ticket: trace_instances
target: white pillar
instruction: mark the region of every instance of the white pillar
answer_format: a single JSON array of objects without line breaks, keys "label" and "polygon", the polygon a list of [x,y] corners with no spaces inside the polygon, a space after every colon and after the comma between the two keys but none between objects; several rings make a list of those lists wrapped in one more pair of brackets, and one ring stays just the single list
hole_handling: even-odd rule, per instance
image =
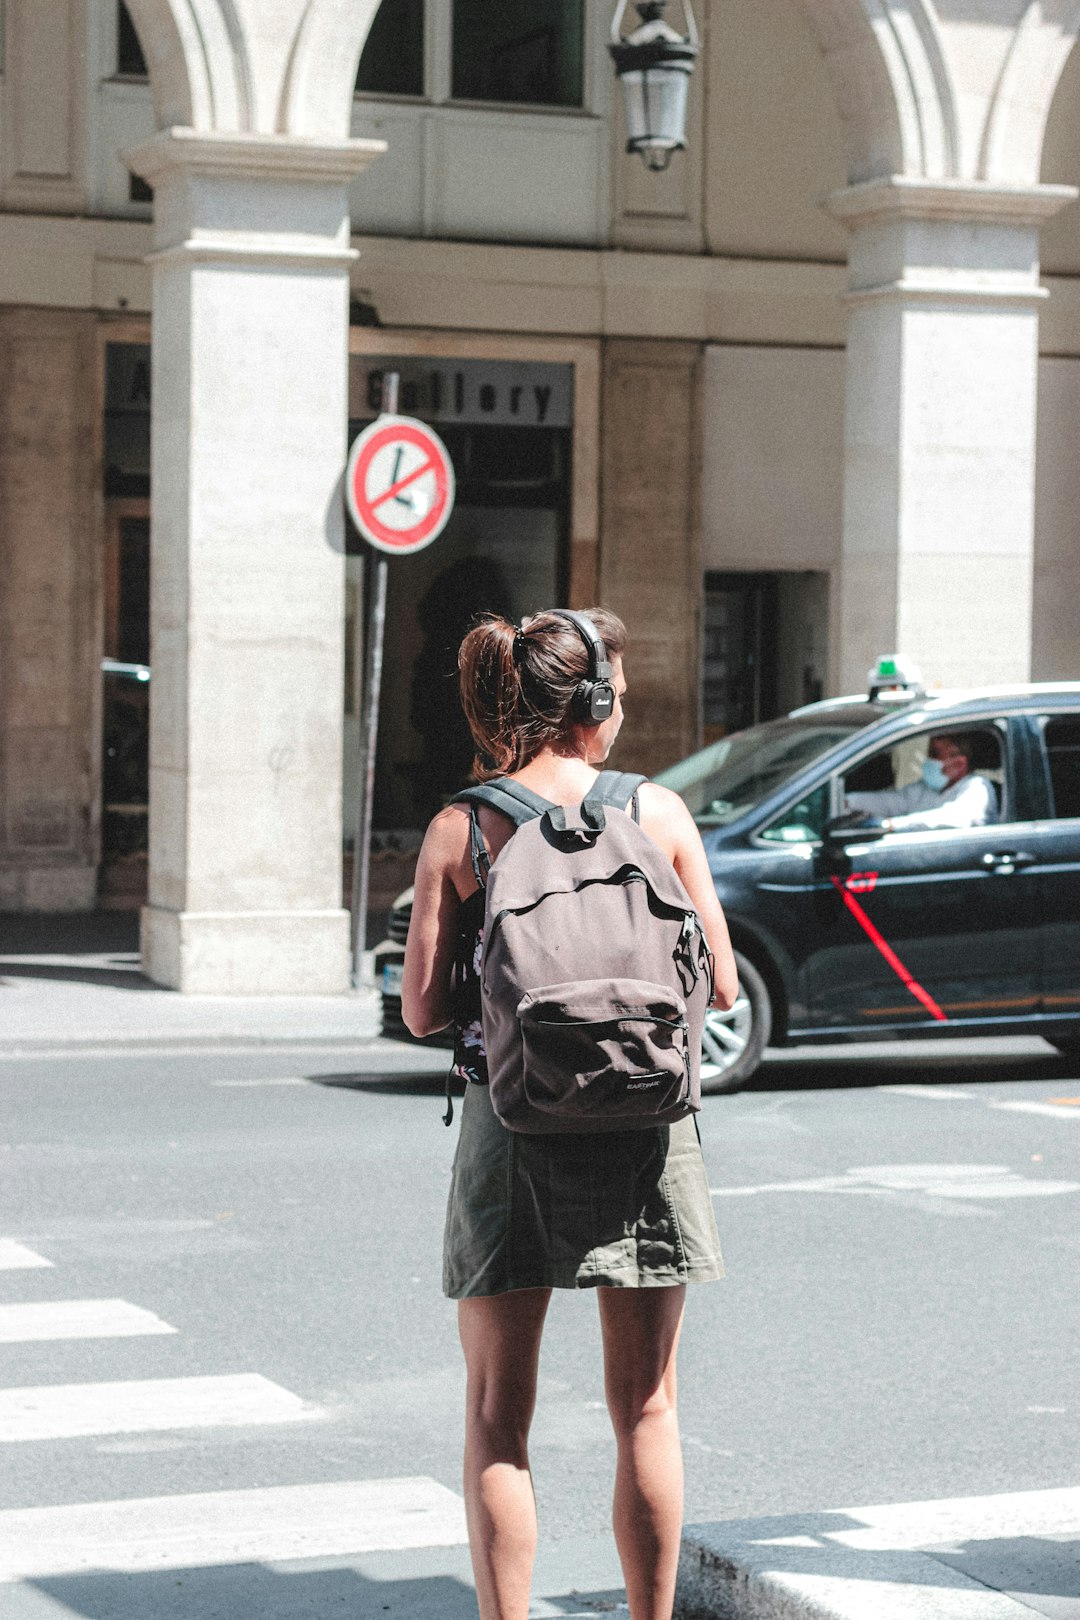
[{"label": "white pillar", "polygon": [[346,453],[349,226],[347,183],[383,149],[381,143],[206,134],[178,128],[159,134],[127,158],[155,190],[152,443],[152,643],[149,902],[143,914],[143,968],[156,982],[193,993],[340,993],[348,984],[349,930],[341,893],[341,766],[343,623],[343,524],[340,483]]},{"label": "white pillar", "polygon": [[1033,519],[1039,288],[1038,225],[1077,194],[1068,186],[1004,188],[983,184],[893,179],[856,184],[830,198],[829,207],[851,230],[842,562],[833,636],[839,690],[859,691],[877,654],[898,651],[916,660],[927,680],[951,686],[1027,680],[1030,668]]}]

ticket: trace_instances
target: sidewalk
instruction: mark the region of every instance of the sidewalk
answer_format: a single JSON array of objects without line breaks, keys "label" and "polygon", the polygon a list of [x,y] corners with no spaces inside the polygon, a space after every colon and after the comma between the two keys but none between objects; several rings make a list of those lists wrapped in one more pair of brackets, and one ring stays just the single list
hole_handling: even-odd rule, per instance
[{"label": "sidewalk", "polygon": [[[0,916],[0,1056],[92,1049],[144,1049],[211,1046],[255,1047],[306,1044],[345,1047],[374,1041],[380,1030],[380,998],[373,985],[339,997],[235,997],[185,996],[155,986],[139,972],[138,919],[133,913],[108,912],[69,916]],[[418,1069],[428,1068],[429,1048],[416,1048]],[[445,1065],[445,1053],[439,1053],[438,1065]],[[396,1050],[402,1043],[384,1043]]]},{"label": "sidewalk", "polygon": [[841,1510],[778,1518],[688,1526],[684,1535],[679,1580],[678,1620],[1034,1620],[1080,1620],[1080,1489],[1075,1488]]}]

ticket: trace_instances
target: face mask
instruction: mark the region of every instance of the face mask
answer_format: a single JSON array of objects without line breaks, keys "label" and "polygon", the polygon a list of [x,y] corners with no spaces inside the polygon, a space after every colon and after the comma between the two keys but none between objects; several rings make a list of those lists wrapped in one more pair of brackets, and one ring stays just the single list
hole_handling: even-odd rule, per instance
[{"label": "face mask", "polygon": [[941,763],[937,759],[927,758],[923,764],[921,773],[922,783],[935,792],[942,792],[949,784],[949,780]]}]

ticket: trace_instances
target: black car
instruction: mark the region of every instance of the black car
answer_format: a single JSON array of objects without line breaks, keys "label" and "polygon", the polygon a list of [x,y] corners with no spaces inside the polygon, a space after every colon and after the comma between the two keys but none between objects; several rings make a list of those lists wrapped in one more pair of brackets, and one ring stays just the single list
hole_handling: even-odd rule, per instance
[{"label": "black car", "polygon": [[[958,1035],[1037,1033],[1064,1052],[1080,1052],[1080,683],[930,693],[896,673],[891,681],[873,683],[868,696],[823,701],[728,737],[692,755],[656,778],[682,795],[699,825],[738,959],[741,992],[731,1012],[709,1014],[704,1043],[703,1091],[733,1091],[755,1071],[767,1046]],[[933,735],[966,734],[974,772],[989,783],[990,821],[959,829],[888,831],[878,823],[853,824],[846,796],[895,789],[917,780]],[[387,1031],[400,1026],[400,962],[411,894],[396,904],[390,938],[379,950]]]}]

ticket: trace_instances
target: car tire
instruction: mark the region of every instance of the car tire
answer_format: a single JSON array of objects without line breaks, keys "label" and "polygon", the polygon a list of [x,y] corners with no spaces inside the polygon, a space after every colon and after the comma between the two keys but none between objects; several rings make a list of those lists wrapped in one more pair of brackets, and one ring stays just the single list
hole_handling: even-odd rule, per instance
[{"label": "car tire", "polygon": [[1044,1037],[1052,1047],[1062,1054],[1068,1056],[1080,1056],[1080,1034],[1074,1035],[1049,1036]]},{"label": "car tire", "polygon": [[739,952],[734,952],[740,982],[734,1006],[727,1012],[709,1008],[703,1040],[701,1089],[703,1096],[736,1092],[750,1079],[760,1064],[772,1030],[772,1010],[770,994],[764,979],[753,963]]}]

